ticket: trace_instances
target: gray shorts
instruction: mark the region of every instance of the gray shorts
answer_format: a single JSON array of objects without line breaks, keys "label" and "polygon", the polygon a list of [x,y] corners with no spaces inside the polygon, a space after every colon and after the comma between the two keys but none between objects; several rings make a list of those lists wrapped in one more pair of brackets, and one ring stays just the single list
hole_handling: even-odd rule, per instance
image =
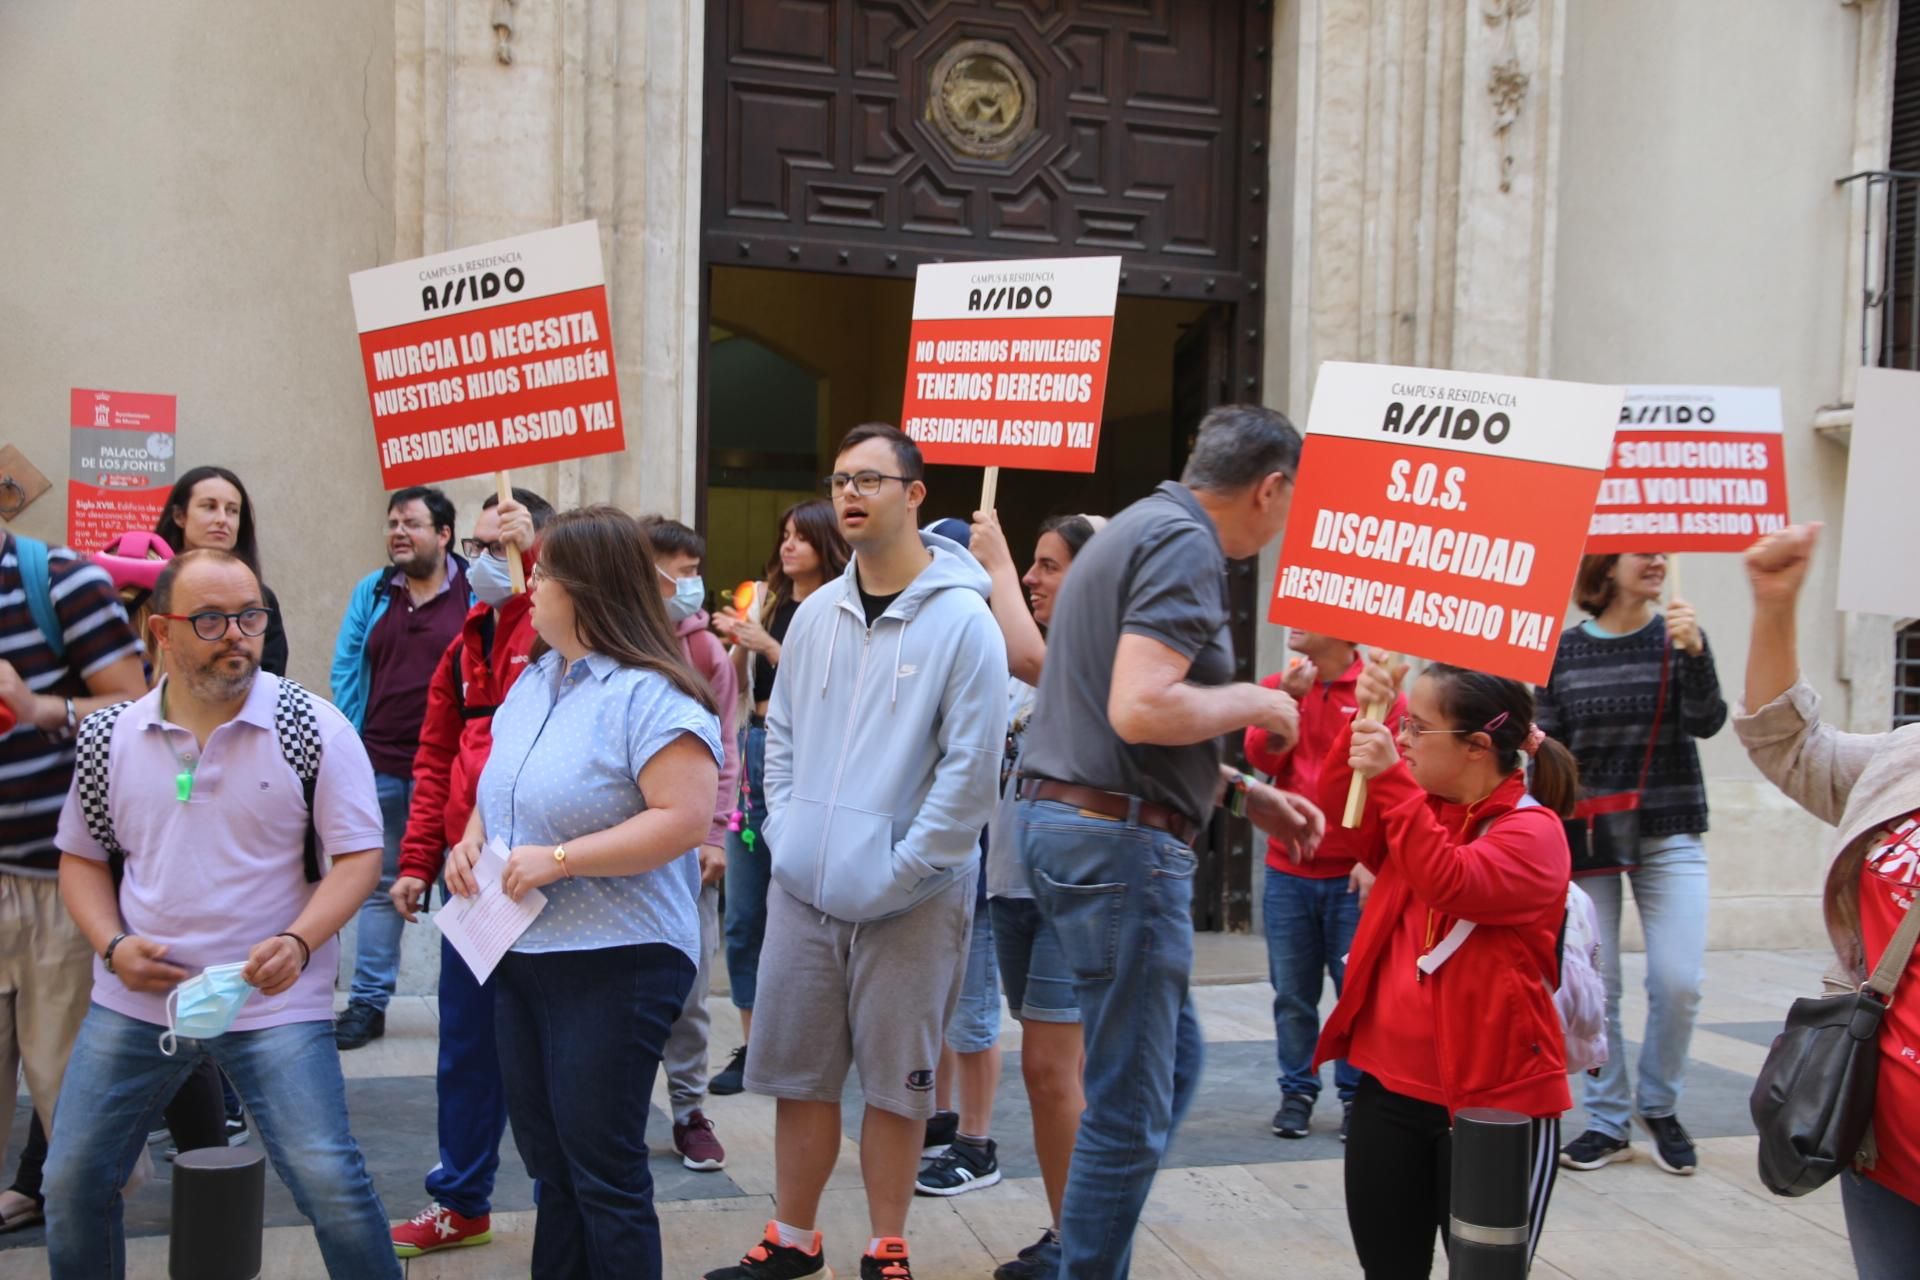
[{"label": "gray shorts", "polygon": [[867,1104],[912,1119],[926,1119],[934,1113],[934,1078],[945,1028],[959,998],[975,901],[975,876],[969,874],[901,916],[857,924],[829,917],[797,900],[774,880],[767,893],[767,916],[745,1084],[753,1092],[788,1100],[840,1102],[849,1068],[857,1068]]}]

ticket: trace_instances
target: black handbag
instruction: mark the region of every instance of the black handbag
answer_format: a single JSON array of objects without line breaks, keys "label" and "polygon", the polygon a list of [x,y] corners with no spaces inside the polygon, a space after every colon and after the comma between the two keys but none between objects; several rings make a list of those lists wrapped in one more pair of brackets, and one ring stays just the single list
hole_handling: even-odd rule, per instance
[{"label": "black handbag", "polygon": [[1800,1196],[1814,1190],[1862,1159],[1863,1147],[1869,1140],[1876,1098],[1880,1028],[1895,986],[1908,963],[1920,933],[1920,906],[1910,907],[1866,984],[1857,990],[1797,999],[1789,1010],[1783,1031],[1773,1042],[1750,1097],[1750,1113],[1759,1133],[1758,1170],[1760,1180],[1778,1196]]},{"label": "black handbag", "polygon": [[1636,787],[1631,791],[1598,796],[1582,796],[1577,802],[1573,816],[1563,820],[1572,859],[1572,875],[1576,878],[1633,869],[1638,864],[1639,809],[1664,714],[1670,675],[1672,646],[1670,642],[1664,647],[1656,710]]}]

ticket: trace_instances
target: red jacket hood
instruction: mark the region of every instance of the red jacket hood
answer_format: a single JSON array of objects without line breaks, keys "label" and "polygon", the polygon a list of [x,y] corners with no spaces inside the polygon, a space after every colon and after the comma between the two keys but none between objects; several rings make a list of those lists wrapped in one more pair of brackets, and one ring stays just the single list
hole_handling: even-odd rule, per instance
[{"label": "red jacket hood", "polygon": [[461,838],[474,806],[478,779],[491,749],[491,715],[526,668],[536,636],[530,618],[531,594],[518,592],[495,610],[479,603],[469,612],[460,634],[444,652],[431,680],[413,774],[415,786],[397,872],[430,881],[438,876],[446,850]]}]

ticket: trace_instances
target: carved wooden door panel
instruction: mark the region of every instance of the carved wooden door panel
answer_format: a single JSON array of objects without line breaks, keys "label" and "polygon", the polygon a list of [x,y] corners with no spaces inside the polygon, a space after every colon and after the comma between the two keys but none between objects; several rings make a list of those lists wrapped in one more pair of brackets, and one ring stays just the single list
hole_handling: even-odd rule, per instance
[{"label": "carved wooden door panel", "polygon": [[[1209,409],[1236,399],[1231,308],[1216,306],[1208,309],[1183,335],[1174,351],[1172,452],[1169,474],[1177,477],[1184,468],[1201,421]],[[1251,927],[1256,851],[1263,855],[1265,840],[1244,820],[1217,809],[1194,843],[1197,866],[1192,907],[1194,926],[1201,931],[1240,931]],[[1256,613],[1261,595],[1257,557],[1228,562],[1230,622],[1238,681],[1255,680]],[[1241,734],[1231,734],[1225,741],[1227,758],[1245,765]]]},{"label": "carved wooden door panel", "polygon": [[919,261],[1100,252],[1124,254],[1126,293],[1235,301],[1256,292],[1262,273],[1271,6],[1234,0],[709,0],[705,99],[704,254],[710,264],[908,274]]}]

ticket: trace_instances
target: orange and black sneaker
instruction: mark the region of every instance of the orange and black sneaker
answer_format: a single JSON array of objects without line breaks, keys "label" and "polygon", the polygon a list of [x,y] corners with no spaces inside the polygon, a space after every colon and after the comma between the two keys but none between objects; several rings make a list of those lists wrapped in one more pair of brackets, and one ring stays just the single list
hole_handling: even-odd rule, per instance
[{"label": "orange and black sneaker", "polygon": [[720,1268],[706,1273],[705,1280],[833,1280],[833,1274],[824,1261],[821,1233],[813,1232],[811,1252],[780,1244],[777,1223],[769,1221],[763,1240],[749,1250],[738,1265]]},{"label": "orange and black sneaker", "polygon": [[878,1244],[878,1252],[864,1255],[861,1260],[860,1275],[861,1280],[912,1280],[907,1243],[903,1238],[882,1238]]}]

